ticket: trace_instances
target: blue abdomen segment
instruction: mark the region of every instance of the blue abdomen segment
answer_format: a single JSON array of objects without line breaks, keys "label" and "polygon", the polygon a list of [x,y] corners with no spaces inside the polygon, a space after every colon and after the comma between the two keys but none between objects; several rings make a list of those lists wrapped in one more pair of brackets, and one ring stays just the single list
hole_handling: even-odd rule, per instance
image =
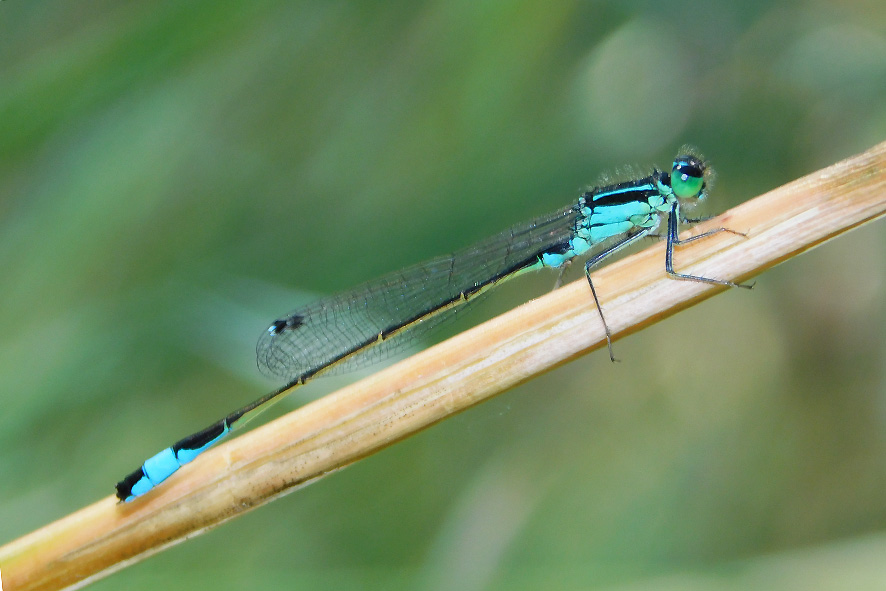
[{"label": "blue abdomen segment", "polygon": [[190,462],[207,449],[214,445],[228,434],[231,430],[227,418],[200,432],[186,438],[150,458],[137,470],[128,475],[116,485],[117,496],[121,501],[128,502],[146,493],[169,477],[185,464]]}]

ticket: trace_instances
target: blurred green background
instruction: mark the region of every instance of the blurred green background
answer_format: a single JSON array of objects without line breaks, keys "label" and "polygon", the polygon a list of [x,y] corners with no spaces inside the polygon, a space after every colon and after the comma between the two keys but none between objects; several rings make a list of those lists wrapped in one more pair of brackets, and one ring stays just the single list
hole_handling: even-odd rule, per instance
[{"label": "blurred green background", "polygon": [[[114,483],[147,456],[274,387],[255,370],[254,342],[271,320],[313,298],[456,248],[572,201],[598,174],[627,163],[668,165],[681,143],[695,143],[719,171],[707,213],[715,213],[886,139],[886,5],[881,0],[780,2],[345,2],[155,2],[6,0],[0,14],[0,544],[112,493]],[[622,363],[612,365],[603,350],[572,363],[272,504],[100,582],[93,589],[726,589],[882,589],[886,580],[886,306],[886,241],[880,221],[761,275],[754,292],[730,291],[615,344]],[[469,319],[475,322],[548,291],[555,277],[545,273],[503,286]],[[281,405],[282,412],[360,376],[316,381]]]}]

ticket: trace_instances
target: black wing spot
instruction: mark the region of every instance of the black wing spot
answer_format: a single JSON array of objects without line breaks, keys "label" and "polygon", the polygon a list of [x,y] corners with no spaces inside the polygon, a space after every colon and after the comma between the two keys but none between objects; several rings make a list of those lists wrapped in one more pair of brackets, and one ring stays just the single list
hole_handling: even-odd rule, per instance
[{"label": "black wing spot", "polygon": [[271,334],[276,335],[288,330],[293,330],[298,328],[304,324],[304,317],[300,315],[294,315],[288,318],[276,320],[270,327],[268,332]]}]

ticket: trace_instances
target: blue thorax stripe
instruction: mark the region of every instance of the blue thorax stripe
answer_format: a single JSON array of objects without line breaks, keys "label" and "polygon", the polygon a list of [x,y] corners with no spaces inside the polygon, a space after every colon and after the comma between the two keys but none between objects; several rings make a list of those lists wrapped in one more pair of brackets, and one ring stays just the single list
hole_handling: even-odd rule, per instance
[{"label": "blue thorax stripe", "polygon": [[[599,200],[630,193],[636,193],[628,197],[628,199],[633,200],[642,199],[642,195],[645,193],[655,191],[655,185],[648,183],[643,185],[623,187],[601,191],[593,194],[592,199],[595,202]],[[620,200],[624,199],[623,196]]]}]

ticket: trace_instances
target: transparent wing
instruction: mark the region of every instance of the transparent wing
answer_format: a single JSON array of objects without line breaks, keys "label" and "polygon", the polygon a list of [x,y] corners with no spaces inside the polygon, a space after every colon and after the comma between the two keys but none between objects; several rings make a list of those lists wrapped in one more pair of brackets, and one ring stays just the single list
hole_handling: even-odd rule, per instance
[{"label": "transparent wing", "polygon": [[449,319],[473,297],[492,285],[537,262],[538,255],[564,246],[573,235],[579,213],[575,207],[569,207],[512,228],[463,250],[427,261],[381,277],[344,292],[330,296],[296,310],[275,322],[259,340],[257,346],[257,363],[263,373],[290,381],[310,377],[322,370],[327,374],[340,373],[377,362],[402,349],[421,335]]}]

